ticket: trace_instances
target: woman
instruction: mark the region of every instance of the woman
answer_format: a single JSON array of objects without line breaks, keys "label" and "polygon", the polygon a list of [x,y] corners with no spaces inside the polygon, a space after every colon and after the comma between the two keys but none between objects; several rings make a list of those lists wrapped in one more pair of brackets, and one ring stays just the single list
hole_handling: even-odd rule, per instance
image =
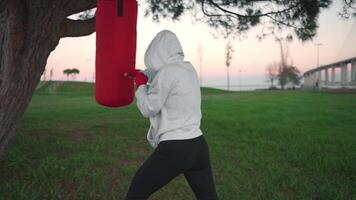
[{"label": "woman", "polygon": [[[144,61],[147,68],[144,72],[137,71],[135,81],[137,89],[135,93],[138,108],[144,117],[149,118],[150,122],[150,126],[147,136],[147,140],[154,149],[154,151],[138,170],[133,178],[126,197],[127,200],[140,200],[147,199],[150,195],[164,186],[177,176],[183,173],[194,193],[199,200],[214,200],[218,199],[215,188],[209,157],[208,146],[200,129],[201,112],[200,108],[201,104],[201,97],[198,77],[194,67],[188,62],[184,61],[184,56],[182,48],[178,39],[174,33],[167,30],[163,30],[157,34],[150,44],[145,53]],[[150,82],[149,86],[145,83]]]}]

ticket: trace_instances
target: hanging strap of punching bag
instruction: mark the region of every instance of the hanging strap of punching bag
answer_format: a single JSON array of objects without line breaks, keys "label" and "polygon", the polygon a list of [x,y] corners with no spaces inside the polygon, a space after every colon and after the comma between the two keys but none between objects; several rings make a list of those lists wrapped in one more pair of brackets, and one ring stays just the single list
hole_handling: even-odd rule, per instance
[{"label": "hanging strap of punching bag", "polygon": [[123,16],[123,1],[125,0],[117,0],[118,2],[118,16]]}]

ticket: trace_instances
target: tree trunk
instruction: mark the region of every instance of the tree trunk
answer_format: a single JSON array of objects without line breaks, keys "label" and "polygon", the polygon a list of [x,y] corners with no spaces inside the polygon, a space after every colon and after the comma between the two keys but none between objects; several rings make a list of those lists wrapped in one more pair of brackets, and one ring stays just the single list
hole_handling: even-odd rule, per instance
[{"label": "tree trunk", "polygon": [[27,107],[31,99],[36,87],[45,68],[48,57],[58,44],[61,37],[76,37],[88,35],[95,31],[95,19],[83,20],[72,20],[67,18],[69,15],[96,7],[96,0],[59,0],[55,1],[41,0],[0,0],[0,158],[1,160],[10,141],[14,137],[16,127]]},{"label": "tree trunk", "polygon": [[[0,13],[0,65],[2,73],[2,81],[0,87],[0,158],[2,158],[10,140],[14,137],[16,125],[18,124],[29,103],[46,65],[47,59],[50,53],[59,42],[59,32],[60,16],[48,8],[45,13],[42,5],[25,3],[21,0],[12,0],[7,6],[4,11]],[[41,9],[41,12],[36,12],[37,9]]]}]

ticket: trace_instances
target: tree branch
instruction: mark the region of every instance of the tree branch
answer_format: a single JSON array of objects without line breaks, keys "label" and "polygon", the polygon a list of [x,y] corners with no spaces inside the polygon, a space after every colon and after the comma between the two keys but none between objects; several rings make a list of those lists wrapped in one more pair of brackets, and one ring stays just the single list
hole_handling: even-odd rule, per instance
[{"label": "tree branch", "polygon": [[67,37],[75,37],[86,36],[91,34],[95,32],[95,18],[94,18],[87,20],[74,20],[67,18],[61,23],[60,38]]},{"label": "tree branch", "polygon": [[266,15],[266,17],[270,18],[272,20],[277,23],[288,27],[293,28],[297,30],[301,29],[303,28],[298,27],[288,23],[289,22],[284,22],[273,17],[269,15]]},{"label": "tree branch", "polygon": [[344,4],[350,9],[355,12],[356,12],[356,7],[352,7],[354,6],[355,3],[356,5],[356,1],[352,0],[344,0]]},{"label": "tree branch", "polygon": [[97,0],[69,0],[66,6],[66,16],[67,16],[81,12],[87,10],[94,8],[97,6]]},{"label": "tree branch", "polygon": [[[222,7],[216,3],[212,0],[207,0],[210,4],[214,6],[225,13],[232,14],[230,15],[235,15],[237,17],[243,18],[258,17],[262,17],[270,15],[273,15],[286,12],[292,9],[297,7],[299,5],[297,4],[293,5],[285,9],[276,11],[273,11],[265,13],[249,15],[245,15],[230,11]],[[202,0],[204,1],[203,2],[202,1],[203,5],[205,0]]]},{"label": "tree branch", "polygon": [[202,3],[202,11],[205,16],[212,17],[220,17],[225,16],[234,18],[238,19],[239,18],[233,15],[227,14],[223,15],[219,14],[211,14],[207,13],[207,11],[205,9],[205,0],[203,0]]},{"label": "tree branch", "polygon": [[352,0],[344,0],[344,4],[355,11],[356,9],[354,6],[353,8],[353,4],[356,4],[356,1]]}]

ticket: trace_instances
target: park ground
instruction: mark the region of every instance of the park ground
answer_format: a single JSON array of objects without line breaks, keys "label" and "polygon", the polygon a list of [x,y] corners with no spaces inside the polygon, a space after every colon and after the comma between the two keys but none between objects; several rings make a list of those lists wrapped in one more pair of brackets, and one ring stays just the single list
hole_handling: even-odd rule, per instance
[{"label": "park ground", "polygon": [[[211,163],[218,194],[221,200],[294,199],[348,200],[356,198],[356,94],[303,91],[266,91],[230,92],[214,89],[202,88],[202,119],[201,127],[209,146]],[[126,107],[108,108],[96,104],[93,92],[94,88],[92,83],[68,82],[63,83],[46,82],[37,90],[17,129],[17,134],[4,159],[0,163],[0,199],[21,199],[25,200],[40,199],[123,199],[135,172],[153,150],[146,141],[146,135],[150,122],[141,116],[135,104]],[[151,196],[151,200],[192,200],[196,198],[182,174]]]}]

